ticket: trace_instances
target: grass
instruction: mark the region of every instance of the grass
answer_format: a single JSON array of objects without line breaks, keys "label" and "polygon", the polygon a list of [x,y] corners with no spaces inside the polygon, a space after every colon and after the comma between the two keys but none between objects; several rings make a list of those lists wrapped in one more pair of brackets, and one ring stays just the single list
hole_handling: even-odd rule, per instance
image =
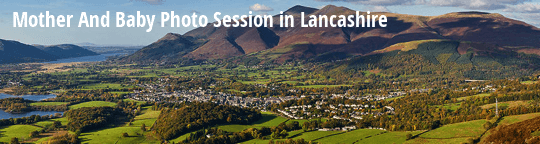
[{"label": "grass", "polygon": [[[148,130],[153,125],[160,113],[160,111],[155,111],[150,109],[150,106],[143,108],[142,109],[142,114],[135,117],[132,125],[128,125],[117,127],[103,129],[95,131],[88,132],[86,133],[82,133],[80,137],[82,139],[82,143],[87,143],[91,144],[96,143],[96,144],[107,143],[128,144],[135,143],[160,143],[151,136],[151,132],[147,131],[146,133],[141,130],[141,126],[144,122]],[[129,137],[123,137],[121,133],[128,133]]]},{"label": "grass", "polygon": [[469,138],[461,138],[443,139],[431,139],[419,138],[415,138],[415,139],[404,142],[404,144],[457,144],[466,142]]},{"label": "grass", "polygon": [[331,135],[340,133],[344,133],[341,131],[310,131],[312,132],[307,132],[303,133],[300,135],[296,137],[293,138],[295,139],[299,139],[301,138],[307,141],[312,141],[316,139]]},{"label": "grass", "polygon": [[122,84],[108,83],[101,83],[99,84],[94,84],[84,85],[80,88],[83,90],[88,90],[105,89],[118,89],[133,88],[133,86],[122,86]]},{"label": "grass", "polygon": [[[381,130],[373,129],[357,129],[359,130],[355,130],[348,132],[340,134],[327,137],[317,140],[315,141],[317,142],[326,144],[327,143],[354,143],[361,140],[362,138],[362,140],[369,136],[372,136],[378,134],[385,131]],[[362,143],[364,142],[359,142]]]},{"label": "grass", "polygon": [[402,143],[406,142],[406,135],[409,134],[415,135],[420,133],[423,131],[392,131],[394,132],[389,132],[371,137],[370,138],[366,138],[358,141],[357,143],[368,144],[373,144],[386,143],[384,144]]},{"label": "grass", "polygon": [[417,138],[404,142],[407,143],[426,143],[431,144],[429,143],[437,144],[444,143],[442,144],[450,143],[448,144],[456,143],[460,143],[467,142],[471,138],[479,137],[485,130],[482,125],[486,123],[486,120],[476,120],[472,121],[446,125],[436,129],[428,132],[421,135]]},{"label": "grass", "polygon": [[135,102],[139,105],[147,103],[144,101],[140,101],[129,99],[123,99],[124,102]]},{"label": "grass", "polygon": [[86,102],[70,106],[68,107],[71,109],[76,109],[84,107],[101,107],[106,106],[115,107],[116,105],[116,103],[103,101],[89,101],[91,102]]},{"label": "grass", "polygon": [[61,105],[68,104],[68,102],[36,102],[34,103],[29,104],[32,106],[52,106]]},{"label": "grass", "polygon": [[295,87],[302,88],[319,88],[334,87],[339,87],[343,86],[344,87],[349,87],[353,85],[308,85],[306,86],[297,86]]},{"label": "grass", "polygon": [[530,113],[528,114],[519,115],[507,116],[503,117],[501,121],[500,120],[499,125],[502,124],[508,124],[506,125],[512,124],[526,120],[534,118],[540,116],[540,113]]},{"label": "grass", "polygon": [[[530,104],[526,101],[507,101],[505,102],[499,102],[498,104],[499,108],[504,107],[509,107],[507,108],[522,106],[526,106]],[[491,103],[493,104],[488,104],[480,106],[481,108],[486,109],[490,109],[495,108],[496,103]]]},{"label": "grass", "polygon": [[9,143],[11,139],[11,138],[16,137],[20,139],[18,140],[23,140],[29,137],[30,132],[34,131],[38,131],[42,129],[42,128],[30,125],[11,125],[13,126],[3,127],[0,130],[0,142],[4,142]]},{"label": "grass", "polygon": [[522,81],[521,84],[533,84],[537,83],[537,81]]},{"label": "grass", "polygon": [[457,98],[458,101],[462,101],[468,99],[468,98],[477,97],[485,97],[490,95],[490,93],[481,93],[483,94],[478,94],[476,95],[463,97]]},{"label": "grass", "polygon": [[486,123],[486,120],[473,120],[475,121],[471,121],[453,124],[446,125],[436,129],[423,134],[418,137],[424,138],[439,139],[449,139],[453,138],[472,137],[476,137],[481,135],[485,130],[482,125]]},{"label": "grass", "polygon": [[68,121],[66,117],[62,117],[64,118],[49,119],[51,120],[42,121],[35,123],[34,124],[34,125],[42,127],[47,127],[53,124],[54,121],[60,121],[62,125],[67,125]]},{"label": "grass", "polygon": [[262,112],[263,117],[262,119],[257,121],[250,125],[241,125],[237,124],[231,125],[223,125],[218,127],[226,131],[233,132],[237,132],[250,128],[256,128],[267,127],[276,126],[283,122],[287,121],[287,119],[283,117],[281,117],[269,112]]},{"label": "grass", "polygon": [[461,105],[461,103],[448,103],[450,104],[445,104],[441,106],[442,105],[438,105],[435,107],[447,109],[453,111],[457,110]]}]

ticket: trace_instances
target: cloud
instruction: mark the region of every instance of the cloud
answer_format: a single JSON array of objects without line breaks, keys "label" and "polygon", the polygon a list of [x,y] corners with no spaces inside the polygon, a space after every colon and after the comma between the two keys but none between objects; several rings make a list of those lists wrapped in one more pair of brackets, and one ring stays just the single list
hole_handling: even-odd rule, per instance
[{"label": "cloud", "polygon": [[384,6],[374,6],[367,8],[367,11],[376,12],[391,12]]},{"label": "cloud", "polygon": [[249,7],[249,10],[259,12],[266,12],[273,11],[274,9],[265,5],[263,5],[256,3],[258,4],[255,4]]},{"label": "cloud", "polygon": [[316,0],[314,1],[327,2],[347,2],[355,4],[374,5],[384,6],[397,5],[409,5],[414,3],[416,1],[414,0]]},{"label": "cloud", "polygon": [[[166,1],[164,0],[134,0],[136,1],[140,2],[144,2],[150,5],[161,5]],[[132,1],[134,1],[132,0],[130,0]]]},{"label": "cloud", "polygon": [[200,14],[200,12],[195,10],[191,10],[190,13],[191,14],[195,13],[196,14]]},{"label": "cloud", "polygon": [[522,4],[532,0],[316,0],[314,1],[331,2],[347,2],[355,4],[371,5],[376,6],[383,6],[406,5],[427,5],[431,6],[452,7],[458,7],[467,9],[478,10],[497,10],[504,9],[510,6]]},{"label": "cloud", "polygon": [[128,2],[130,3],[125,3],[120,6],[131,6],[135,3],[131,2]]},{"label": "cloud", "polygon": [[510,6],[503,10],[503,11],[508,12],[528,13],[540,13],[540,6],[539,4],[529,3],[526,3],[517,5],[513,6]]}]

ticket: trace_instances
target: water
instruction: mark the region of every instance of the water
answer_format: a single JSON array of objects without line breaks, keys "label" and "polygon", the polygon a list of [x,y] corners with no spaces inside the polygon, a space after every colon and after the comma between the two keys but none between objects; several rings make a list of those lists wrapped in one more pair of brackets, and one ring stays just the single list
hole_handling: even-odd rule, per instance
[{"label": "water", "polygon": [[90,56],[78,57],[74,58],[60,59],[55,61],[45,62],[43,63],[63,63],[80,62],[96,62],[103,61],[107,60],[108,57],[113,56],[119,56],[127,54],[125,53],[111,53],[107,54],[102,54],[94,56]]},{"label": "water", "polygon": [[[63,114],[63,112],[55,111],[32,111],[24,113],[9,113],[2,110],[0,110],[0,119],[18,118],[31,116],[32,115],[37,115],[39,114],[40,116],[47,115],[54,115],[55,113],[59,113]],[[33,95],[15,96],[11,95],[2,93],[0,93],[0,99],[16,97],[20,97],[29,100],[36,101],[40,101],[45,99],[54,98],[57,96],[52,94],[48,95]]]},{"label": "water", "polygon": [[54,98],[57,96],[52,94],[46,95],[31,95],[17,96],[1,93],[0,94],[0,99],[16,97],[24,98],[25,99],[35,101],[40,101],[45,99]]},{"label": "water", "polygon": [[63,112],[55,111],[33,111],[25,113],[9,113],[2,110],[0,110],[0,119],[18,118],[24,117],[28,117],[32,115],[38,115],[42,116],[47,115],[54,115],[55,113],[59,113],[63,114]]}]

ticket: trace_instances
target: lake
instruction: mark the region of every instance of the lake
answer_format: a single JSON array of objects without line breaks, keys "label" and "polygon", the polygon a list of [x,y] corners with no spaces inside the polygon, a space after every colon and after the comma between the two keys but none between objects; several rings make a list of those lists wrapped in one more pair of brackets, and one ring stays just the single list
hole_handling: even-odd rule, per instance
[{"label": "lake", "polygon": [[52,94],[46,95],[31,95],[17,96],[1,93],[0,94],[0,99],[16,97],[18,97],[29,100],[36,101],[40,101],[45,99],[54,98],[57,96]]},{"label": "lake", "polygon": [[113,56],[117,56],[126,55],[126,53],[110,53],[106,54],[102,54],[94,56],[88,56],[72,58],[63,59],[59,59],[55,61],[43,62],[44,63],[63,63],[80,62],[96,62],[103,61],[107,60],[108,57]]},{"label": "lake", "polygon": [[[2,110],[0,110],[0,119],[18,118],[31,116],[32,115],[37,115],[39,114],[40,116],[47,115],[53,115],[56,113],[62,113],[63,115],[63,112],[55,111],[34,111],[23,113],[12,114],[12,113],[5,112]],[[54,98],[57,96],[52,94],[48,95],[31,95],[17,96],[1,93],[0,94],[0,99],[16,97],[20,97],[29,100],[36,101],[40,101],[45,99]]]}]

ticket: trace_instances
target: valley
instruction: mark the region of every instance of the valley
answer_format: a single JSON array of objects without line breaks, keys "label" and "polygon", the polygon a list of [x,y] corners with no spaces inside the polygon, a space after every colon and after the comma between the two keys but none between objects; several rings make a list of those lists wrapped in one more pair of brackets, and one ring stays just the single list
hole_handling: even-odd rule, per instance
[{"label": "valley", "polygon": [[[370,15],[386,14],[388,27],[336,28],[332,27],[314,28],[302,27],[299,19],[295,19],[295,26],[286,28],[268,27],[251,28],[216,27],[210,26],[200,27],[182,34],[170,33],[143,48],[136,46],[61,45],[45,46],[24,44],[0,39],[0,64],[0,96],[0,109],[11,115],[34,111],[54,114],[6,118],[0,120],[0,142],[23,143],[204,143],[277,143],[281,144],[374,143],[534,143],[540,139],[538,122],[540,114],[540,56],[536,53],[540,47],[535,40],[539,38],[540,28],[493,13],[471,12],[458,12],[435,16],[422,16],[380,12],[375,12]],[[297,5],[284,12],[289,15],[340,15],[351,14],[364,15],[368,13],[330,5],[318,9]],[[122,54],[104,58],[95,56],[116,53]],[[85,61],[83,56],[89,56],[99,60]]]}]

